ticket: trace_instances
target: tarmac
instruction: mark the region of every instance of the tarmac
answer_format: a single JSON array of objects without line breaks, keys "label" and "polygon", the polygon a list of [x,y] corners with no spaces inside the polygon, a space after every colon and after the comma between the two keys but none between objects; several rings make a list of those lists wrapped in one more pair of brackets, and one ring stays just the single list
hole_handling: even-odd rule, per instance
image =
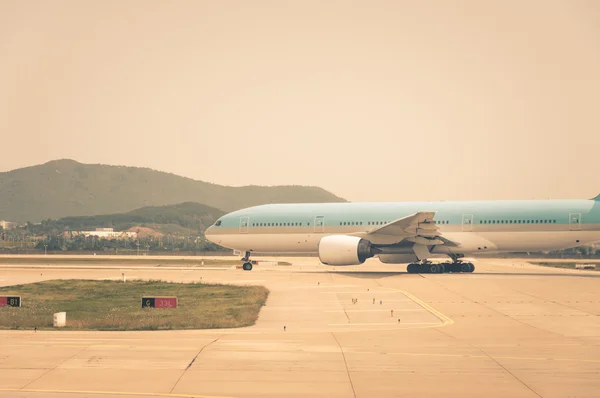
[{"label": "tarmac", "polygon": [[275,258],[293,266],[257,265],[251,273],[230,267],[132,265],[120,266],[113,260],[104,265],[3,265],[0,258],[0,286],[54,279],[120,279],[123,272],[129,279],[154,279],[264,285],[272,292],[254,327],[219,330],[125,332],[0,330],[0,398],[9,397],[298,397],[600,397],[600,272],[572,270],[535,266],[519,259],[478,259],[474,274],[407,274],[405,265],[385,265],[374,259],[355,267],[326,267],[313,258]]}]

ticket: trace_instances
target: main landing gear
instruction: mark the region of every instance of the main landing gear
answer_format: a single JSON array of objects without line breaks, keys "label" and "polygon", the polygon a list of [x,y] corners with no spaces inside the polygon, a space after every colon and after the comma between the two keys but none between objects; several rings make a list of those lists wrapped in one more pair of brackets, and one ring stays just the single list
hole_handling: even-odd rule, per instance
[{"label": "main landing gear", "polygon": [[434,263],[425,260],[419,263],[412,263],[408,265],[407,270],[408,273],[450,273],[448,272],[456,273],[460,272],[465,273],[472,273],[475,268],[473,264],[468,262],[463,262],[459,260],[456,260],[452,262],[442,263]]},{"label": "main landing gear", "polygon": [[244,261],[243,265],[242,267],[244,271],[251,271],[253,267],[252,262],[249,260],[250,256],[250,252],[246,250],[245,255],[241,260]]}]

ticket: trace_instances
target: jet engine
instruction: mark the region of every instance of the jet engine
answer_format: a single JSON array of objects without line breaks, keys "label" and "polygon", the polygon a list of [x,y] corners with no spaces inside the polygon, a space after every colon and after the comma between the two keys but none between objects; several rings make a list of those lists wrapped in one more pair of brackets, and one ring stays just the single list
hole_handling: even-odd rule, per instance
[{"label": "jet engine", "polygon": [[374,249],[369,241],[355,236],[339,235],[330,235],[322,238],[319,243],[318,250],[320,261],[324,264],[332,266],[341,266],[356,265],[364,263],[366,259],[374,256]]}]

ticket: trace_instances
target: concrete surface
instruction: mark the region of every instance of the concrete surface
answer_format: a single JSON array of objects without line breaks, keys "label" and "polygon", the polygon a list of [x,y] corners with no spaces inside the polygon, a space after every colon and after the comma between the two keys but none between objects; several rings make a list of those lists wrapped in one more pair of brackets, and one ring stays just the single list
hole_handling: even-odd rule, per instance
[{"label": "concrete surface", "polygon": [[408,397],[425,396],[470,397],[600,397],[600,272],[555,269],[530,265],[522,260],[479,259],[474,274],[406,275],[404,266],[386,266],[373,259],[358,267],[324,267],[313,258],[277,258],[294,266],[258,266],[250,273],[233,268],[120,266],[108,261],[106,266],[67,267],[51,266],[2,266],[0,258],[0,285],[11,285],[58,278],[120,279],[123,271],[129,280],[136,278],[266,285],[272,292],[254,328],[194,331],[106,332],[40,331],[0,331],[0,398],[7,397],[237,397],[356,397]]}]

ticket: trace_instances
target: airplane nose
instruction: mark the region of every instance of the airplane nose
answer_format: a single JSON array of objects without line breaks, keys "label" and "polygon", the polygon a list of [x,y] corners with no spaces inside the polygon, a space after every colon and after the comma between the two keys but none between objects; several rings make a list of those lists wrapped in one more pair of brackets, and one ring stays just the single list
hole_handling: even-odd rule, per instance
[{"label": "airplane nose", "polygon": [[217,243],[211,238],[214,236],[213,231],[214,226],[211,226],[205,230],[205,238],[210,241],[214,243]]}]

